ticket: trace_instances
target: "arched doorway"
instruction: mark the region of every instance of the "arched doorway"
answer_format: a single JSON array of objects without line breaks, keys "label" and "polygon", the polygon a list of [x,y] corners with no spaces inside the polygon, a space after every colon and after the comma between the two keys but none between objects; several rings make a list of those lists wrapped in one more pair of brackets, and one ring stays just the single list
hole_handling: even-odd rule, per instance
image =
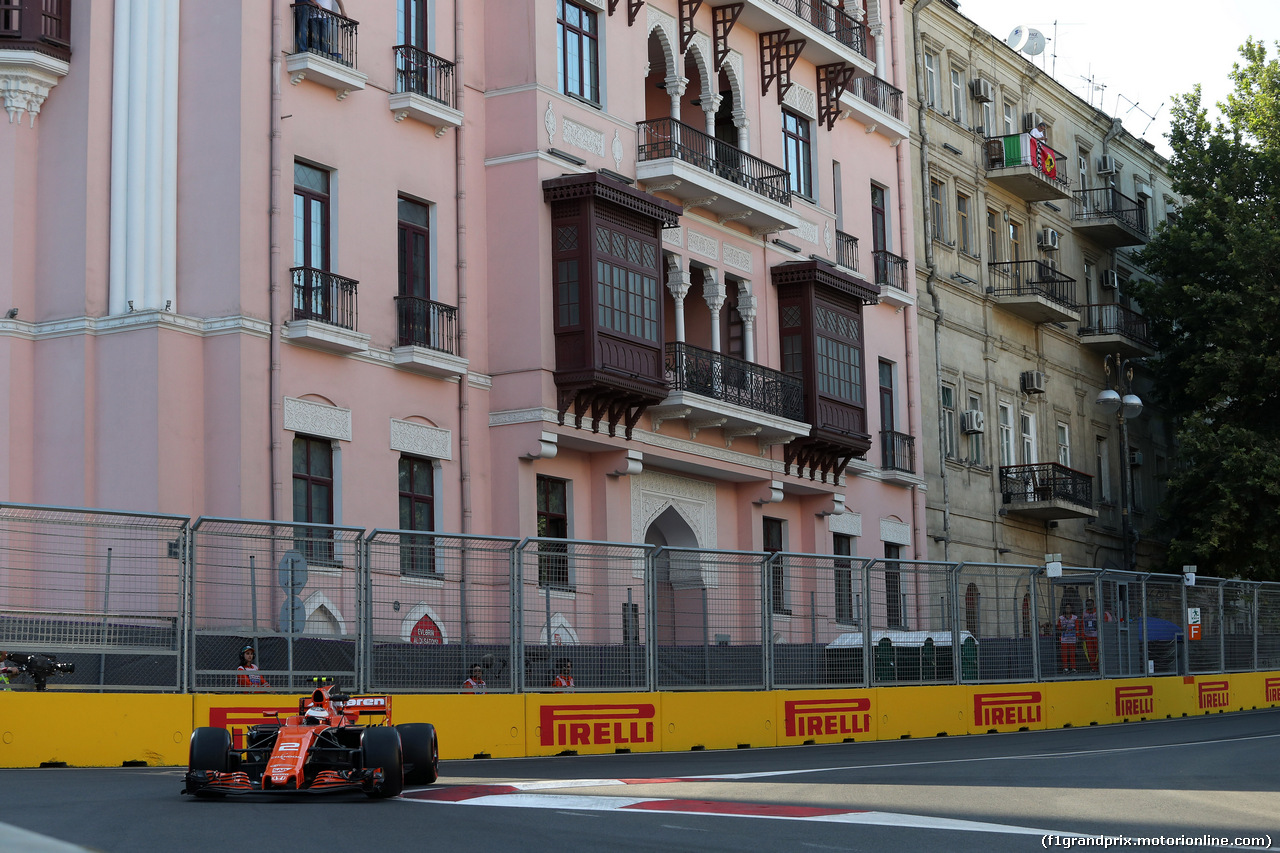
[{"label": "arched doorway", "polygon": [[650,523],[645,532],[644,543],[664,549],[677,549],[660,551],[655,564],[656,577],[655,624],[655,642],[666,645],[703,644],[705,629],[703,602],[705,589],[699,556],[695,553],[686,553],[678,549],[697,549],[697,537],[689,524],[673,506],[669,506]]}]

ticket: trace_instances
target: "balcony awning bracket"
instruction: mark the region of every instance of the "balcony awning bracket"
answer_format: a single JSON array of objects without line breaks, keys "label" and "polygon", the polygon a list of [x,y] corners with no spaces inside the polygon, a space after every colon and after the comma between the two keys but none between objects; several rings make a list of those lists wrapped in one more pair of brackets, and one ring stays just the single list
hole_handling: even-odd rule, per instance
[{"label": "balcony awning bracket", "polygon": [[856,69],[843,63],[833,63],[817,67],[818,120],[825,123],[829,131],[833,130],[835,122],[841,113],[840,97],[851,85]]},{"label": "balcony awning bracket", "polygon": [[790,73],[807,42],[805,39],[789,40],[790,29],[775,30],[760,33],[762,95],[767,95],[771,84],[777,80],[777,101],[780,106],[792,84]]},{"label": "balcony awning bracket", "polygon": [[727,40],[746,3],[738,2],[712,8],[713,20],[714,52],[714,69],[720,69],[728,55],[729,51]]},{"label": "balcony awning bracket", "polygon": [[701,7],[704,0],[679,0],[680,50],[681,54],[684,54],[696,33],[693,22],[694,17]]},{"label": "balcony awning bracket", "polygon": [[[628,14],[628,26],[634,25],[636,19],[640,8],[644,5],[645,0],[628,0],[628,4],[627,8]],[[609,0],[608,5],[608,15],[612,16],[619,4],[620,0]]]}]

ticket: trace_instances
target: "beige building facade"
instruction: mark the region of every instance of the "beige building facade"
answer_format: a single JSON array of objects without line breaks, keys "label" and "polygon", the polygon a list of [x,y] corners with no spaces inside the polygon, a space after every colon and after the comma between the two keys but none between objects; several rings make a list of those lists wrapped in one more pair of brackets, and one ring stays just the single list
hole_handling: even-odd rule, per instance
[{"label": "beige building facade", "polygon": [[[1037,61],[974,23],[950,0],[909,3],[906,18],[915,61],[909,91],[915,188],[916,248],[924,421],[922,458],[928,482],[927,527],[930,559],[991,563],[1039,564],[1056,553],[1066,565],[1148,569],[1159,551],[1156,510],[1172,456],[1166,424],[1150,404],[1141,360],[1155,354],[1141,308],[1128,297],[1129,284],[1144,276],[1135,256],[1174,205],[1165,161],[1149,143],[1134,136],[1115,119],[1054,80]],[[1142,413],[1123,419],[1097,402],[1107,387],[1147,401]]]}]

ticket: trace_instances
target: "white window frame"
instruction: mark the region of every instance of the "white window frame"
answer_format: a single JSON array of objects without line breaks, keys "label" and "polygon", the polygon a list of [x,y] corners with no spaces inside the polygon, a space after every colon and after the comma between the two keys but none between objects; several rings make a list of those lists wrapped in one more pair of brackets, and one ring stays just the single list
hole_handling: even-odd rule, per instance
[{"label": "white window frame", "polygon": [[1019,132],[1017,121],[1017,105],[1006,101],[1003,104],[1003,123],[1004,135],[1008,135],[1015,134]]},{"label": "white window frame", "polygon": [[1019,411],[1019,447],[1022,464],[1035,464],[1039,461],[1036,443],[1036,437],[1035,414],[1027,411]]},{"label": "white window frame", "polygon": [[[983,465],[985,461],[983,444],[984,434],[979,432],[968,435],[968,463],[975,465]],[[968,396],[968,410],[983,412],[982,399],[980,395],[970,392]]]},{"label": "white window frame", "polygon": [[998,425],[1000,456],[1000,466],[1009,466],[1017,464],[1013,435],[1013,408],[1011,404],[1002,402],[998,406]]},{"label": "white window frame", "polygon": [[937,109],[940,84],[938,76],[939,55],[926,49],[924,53],[925,95],[926,107]]},{"label": "white window frame", "polygon": [[944,454],[947,459],[954,459],[958,458],[956,398],[956,387],[948,383],[942,383],[939,402],[942,413],[942,433],[941,438]]},{"label": "white window frame", "polygon": [[1109,439],[1104,435],[1098,435],[1095,440],[1095,460],[1096,474],[1099,486],[1098,492],[1100,503],[1112,503],[1112,494],[1110,477],[1109,450]]},{"label": "white window frame", "polygon": [[949,70],[949,75],[951,90],[952,119],[961,123],[965,122],[967,94],[965,86],[965,69],[952,66]]},{"label": "white window frame", "polygon": [[1070,428],[1068,423],[1059,420],[1056,425],[1057,447],[1058,462],[1063,466],[1069,468],[1071,467],[1070,435]]}]

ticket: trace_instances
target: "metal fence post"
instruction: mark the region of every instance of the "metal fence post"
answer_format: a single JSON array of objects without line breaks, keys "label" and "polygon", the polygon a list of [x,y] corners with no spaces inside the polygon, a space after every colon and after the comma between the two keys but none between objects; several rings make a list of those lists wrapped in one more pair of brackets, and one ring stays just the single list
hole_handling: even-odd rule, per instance
[{"label": "metal fence post", "polygon": [[873,558],[870,562],[865,565],[862,579],[864,608],[863,617],[861,622],[863,635],[862,651],[863,661],[863,678],[864,686],[871,687],[875,685],[874,670],[874,658],[872,646],[871,611],[870,580],[873,567],[879,562],[879,558]]},{"label": "metal fence post", "polygon": [[761,560],[762,600],[762,622],[761,645],[764,686],[766,690],[774,689],[773,654],[773,618],[774,608],[772,575],[775,561],[779,556],[778,552],[768,555]]},{"label": "metal fence post", "polygon": [[959,587],[959,574],[965,562],[960,562],[953,565],[948,571],[948,586],[947,593],[949,597],[950,608],[950,629],[952,638],[953,678],[954,683],[959,684],[963,682],[962,664],[963,658],[960,626]]},{"label": "metal fence post", "polygon": [[1028,586],[1030,606],[1029,611],[1029,618],[1031,622],[1033,679],[1038,682],[1043,680],[1041,656],[1040,621],[1038,603],[1038,590],[1036,582],[1040,569],[1035,566],[1028,566]]},{"label": "metal fence post", "polygon": [[522,694],[526,689],[526,674],[523,617],[523,549],[530,540],[526,537],[513,545],[510,554],[510,599],[512,626],[512,644],[511,661],[513,689]]}]

